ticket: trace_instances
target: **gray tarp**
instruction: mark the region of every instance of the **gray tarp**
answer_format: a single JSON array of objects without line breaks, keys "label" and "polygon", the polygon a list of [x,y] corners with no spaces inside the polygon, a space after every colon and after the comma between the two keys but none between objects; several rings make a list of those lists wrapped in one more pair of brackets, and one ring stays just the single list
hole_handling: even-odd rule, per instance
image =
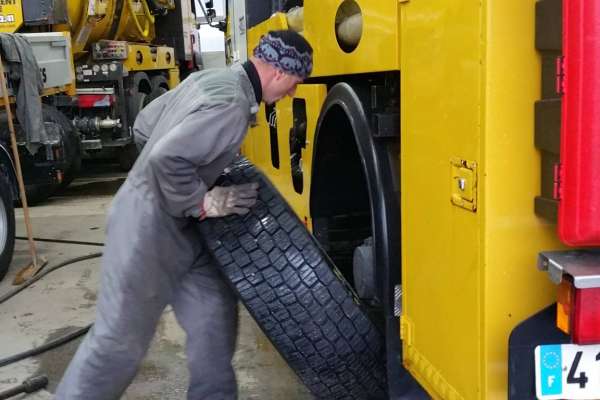
[{"label": "gray tarp", "polygon": [[16,34],[0,33],[0,43],[4,60],[10,68],[9,79],[13,82],[18,81],[16,101],[17,109],[17,118],[26,135],[27,149],[31,154],[35,154],[40,146],[48,140],[44,127],[40,97],[43,87],[43,82],[41,73],[30,44],[23,36]]}]

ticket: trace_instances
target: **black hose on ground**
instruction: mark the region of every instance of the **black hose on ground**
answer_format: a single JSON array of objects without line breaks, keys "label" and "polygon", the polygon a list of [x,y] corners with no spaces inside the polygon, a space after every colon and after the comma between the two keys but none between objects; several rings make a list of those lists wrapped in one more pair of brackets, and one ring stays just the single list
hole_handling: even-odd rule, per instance
[{"label": "black hose on ground", "polygon": [[27,379],[20,385],[16,387],[0,392],[0,399],[2,400],[10,398],[22,393],[31,393],[35,392],[44,388],[48,385],[48,378],[44,375],[40,375],[38,376],[34,376]]},{"label": "black hose on ground", "polygon": [[[39,242],[48,242],[53,243],[70,244],[81,245],[98,246],[103,247],[105,243],[99,242],[76,241],[70,240],[54,239],[42,238],[38,238],[34,237],[33,240]],[[28,238],[27,237],[19,236],[15,236],[16,241],[17,240],[28,240]]]},{"label": "black hose on ground", "polygon": [[68,333],[40,346],[31,349],[5,358],[0,359],[0,368],[22,360],[26,358],[38,355],[67,343],[72,340],[87,333],[93,324],[88,325]]},{"label": "black hose on ground", "polygon": [[[92,324],[90,324],[55,339],[41,346],[7,357],[0,360],[0,367],[8,365],[32,356],[38,355],[42,353],[62,345],[84,334],[89,330]],[[48,268],[42,272],[27,281],[20,286],[0,296],[0,305],[31,285],[50,273],[68,265],[78,262],[99,257],[103,254],[100,252],[95,253],[70,259]],[[70,241],[43,239],[41,241],[75,244],[96,245],[104,245],[100,243],[96,244],[93,242],[84,242],[74,243]]]},{"label": "black hose on ground", "polygon": [[47,268],[24,283],[14,289],[9,291],[1,296],[0,297],[0,305],[20,292],[50,273],[65,266],[78,262],[99,257],[103,254],[100,252],[87,255],[73,258],[60,263],[54,266]]}]

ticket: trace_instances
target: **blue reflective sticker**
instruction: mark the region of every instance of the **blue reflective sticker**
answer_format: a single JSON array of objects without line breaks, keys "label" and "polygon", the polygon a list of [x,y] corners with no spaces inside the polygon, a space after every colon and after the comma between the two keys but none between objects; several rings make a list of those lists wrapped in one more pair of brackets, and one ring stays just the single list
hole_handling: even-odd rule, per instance
[{"label": "blue reflective sticker", "polygon": [[541,393],[543,395],[558,395],[562,393],[562,362],[561,345],[545,345],[540,347],[540,361]]}]

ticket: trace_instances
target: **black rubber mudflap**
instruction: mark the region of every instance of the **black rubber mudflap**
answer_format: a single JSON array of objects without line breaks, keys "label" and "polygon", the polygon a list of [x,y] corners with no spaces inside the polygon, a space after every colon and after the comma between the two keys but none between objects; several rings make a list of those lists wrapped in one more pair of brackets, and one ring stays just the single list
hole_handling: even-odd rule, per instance
[{"label": "black rubber mudflap", "polygon": [[263,331],[317,399],[387,399],[384,354],[384,339],[363,311],[357,298],[318,244],[276,190],[256,168],[243,158],[234,164],[220,185],[260,182],[259,200],[248,215],[205,220],[200,226],[209,248],[246,307]]}]

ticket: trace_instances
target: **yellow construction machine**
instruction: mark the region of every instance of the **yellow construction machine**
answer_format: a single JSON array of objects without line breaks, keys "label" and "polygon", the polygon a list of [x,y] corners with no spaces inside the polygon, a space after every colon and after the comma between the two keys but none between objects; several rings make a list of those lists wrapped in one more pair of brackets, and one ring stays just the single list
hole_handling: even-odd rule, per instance
[{"label": "yellow construction machine", "polygon": [[[127,170],[135,160],[137,152],[132,139],[132,127],[137,114],[145,105],[177,84],[185,76],[200,67],[200,52],[193,0],[0,0],[0,37],[14,41],[17,34],[29,44],[19,49],[16,62],[7,56],[9,50],[2,48],[3,63],[6,73],[11,103],[16,103],[17,115],[20,107],[18,94],[23,83],[35,79],[39,68],[44,134],[28,131],[15,120],[18,149],[29,204],[42,201],[75,178],[79,170],[82,157],[103,155],[116,156],[122,168]],[[10,149],[9,126],[6,113],[0,110],[0,279],[5,275],[11,261],[14,244],[15,224],[13,202],[19,200],[15,164]],[[24,53],[30,54],[37,65],[31,63]],[[37,141],[31,147],[32,137]]]},{"label": "yellow construction machine", "polygon": [[[149,102],[177,84],[186,75],[199,68],[199,49],[193,0],[56,0],[50,1],[16,0],[1,2],[0,7],[0,32],[23,34],[34,47],[34,53],[45,81],[43,108],[53,115],[45,120],[61,120],[63,130],[71,130],[68,147],[58,151],[56,157],[64,159],[61,165],[43,154],[24,155],[24,169],[28,192],[35,201],[47,197],[74,177],[81,157],[104,155],[117,156],[122,169],[128,170],[136,159],[137,151],[133,143],[131,129],[138,112]],[[72,64],[58,68],[51,50],[63,49],[62,60]],[[53,37],[61,37],[61,48]]]}]

